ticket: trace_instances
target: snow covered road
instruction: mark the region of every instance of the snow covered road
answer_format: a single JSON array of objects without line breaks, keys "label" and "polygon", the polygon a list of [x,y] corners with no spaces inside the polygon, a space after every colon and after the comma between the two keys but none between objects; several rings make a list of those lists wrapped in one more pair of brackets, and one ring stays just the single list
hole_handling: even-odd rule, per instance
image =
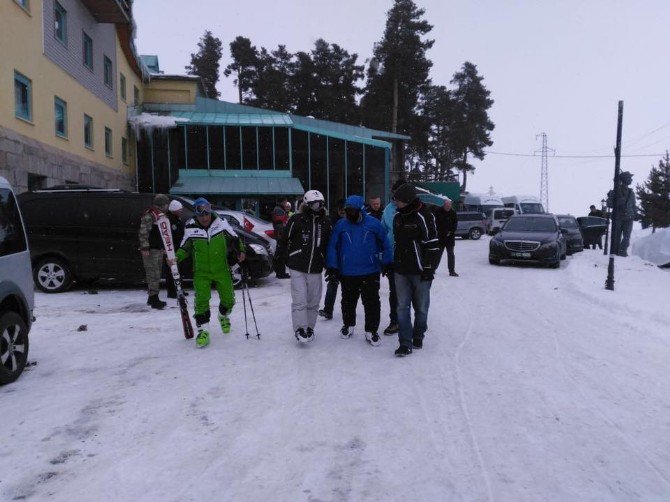
[{"label": "snow covered road", "polygon": [[[369,347],[360,334],[350,340],[339,339],[340,316],[317,324],[317,340],[308,346],[298,346],[290,330],[290,282],[271,279],[251,291],[263,339],[245,340],[240,292],[230,336],[215,331],[210,348],[198,350],[182,337],[178,310],[148,311],[143,290],[101,290],[96,296],[81,290],[59,295],[38,295],[30,358],[37,362],[13,385],[0,388],[0,500],[232,500],[257,501],[464,500],[529,501],[606,500],[670,500],[670,313],[667,306],[670,274],[633,257],[617,261],[615,292],[603,290],[607,261],[600,252],[586,251],[567,259],[558,270],[527,267],[492,266],[487,263],[487,238],[456,242],[458,278],[448,278],[444,262],[434,282],[428,332],[423,349],[404,359],[395,359],[396,337],[384,337],[381,347]],[[382,302],[382,320],[387,321],[387,301]]]}]

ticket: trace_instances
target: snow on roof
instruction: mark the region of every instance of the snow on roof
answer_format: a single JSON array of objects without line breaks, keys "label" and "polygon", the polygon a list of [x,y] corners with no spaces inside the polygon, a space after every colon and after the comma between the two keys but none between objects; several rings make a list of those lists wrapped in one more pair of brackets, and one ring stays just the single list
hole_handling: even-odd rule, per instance
[{"label": "snow on roof", "polygon": [[139,135],[139,131],[144,130],[150,132],[156,129],[167,129],[176,127],[179,122],[188,122],[188,119],[184,118],[179,118],[171,116],[153,114],[144,112],[140,114],[128,118],[129,124],[133,129],[137,137]]}]

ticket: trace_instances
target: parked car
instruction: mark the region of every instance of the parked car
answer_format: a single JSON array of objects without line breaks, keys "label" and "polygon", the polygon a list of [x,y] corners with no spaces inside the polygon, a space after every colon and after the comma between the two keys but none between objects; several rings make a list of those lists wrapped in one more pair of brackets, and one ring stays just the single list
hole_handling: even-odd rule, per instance
[{"label": "parked car", "polygon": [[[66,291],[75,281],[88,281],[98,279],[112,280],[125,283],[138,283],[144,281],[145,273],[138,247],[138,232],[141,215],[151,205],[154,195],[145,193],[135,193],[112,190],[67,188],[56,190],[44,190],[19,194],[18,199],[22,208],[28,237],[35,285],[44,292],[55,293]],[[272,267],[272,259],[264,241],[240,227],[234,221],[233,226],[249,245],[247,255],[251,279],[269,275]],[[185,279],[191,278],[191,267],[189,261],[181,268]],[[185,207],[185,216],[192,216],[192,209]],[[239,282],[240,274],[233,278]]]},{"label": "parked car", "polygon": [[484,234],[486,227],[486,217],[484,213],[473,211],[465,211],[461,212],[457,212],[458,221],[457,228],[455,235],[467,239],[469,238],[475,240],[479,239]]},{"label": "parked car", "polygon": [[597,244],[598,242],[602,242],[602,236],[606,233],[608,226],[608,220],[604,218],[595,216],[585,216],[576,218],[582,234],[585,248],[589,248],[590,244]]},{"label": "parked car", "polygon": [[226,215],[235,219],[239,225],[263,239],[269,244],[273,256],[276,250],[277,243],[275,239],[275,232],[272,223],[252,215],[246,213],[242,211],[237,211],[225,209],[216,209],[217,213],[221,215]]},{"label": "parked car", "polygon": [[567,250],[567,254],[571,255],[576,252],[581,252],[584,248],[584,240],[578,223],[575,217],[571,215],[556,215],[561,229],[568,230],[565,234]]},{"label": "parked car", "polygon": [[489,235],[494,235],[511,216],[517,213],[516,209],[510,208],[493,208],[485,211],[486,219],[486,233]]},{"label": "parked car", "polygon": [[33,320],[34,294],[31,271],[30,252],[20,209],[11,187],[6,178],[0,177],[0,385],[11,383],[21,375],[26,365],[29,351],[29,334]]},{"label": "parked car", "polygon": [[549,265],[554,268],[559,268],[561,259],[565,259],[567,253],[565,236],[567,230],[561,229],[557,218],[552,214],[521,214],[512,216],[492,239],[489,244],[489,263],[498,264],[506,260],[522,262],[532,262]]}]

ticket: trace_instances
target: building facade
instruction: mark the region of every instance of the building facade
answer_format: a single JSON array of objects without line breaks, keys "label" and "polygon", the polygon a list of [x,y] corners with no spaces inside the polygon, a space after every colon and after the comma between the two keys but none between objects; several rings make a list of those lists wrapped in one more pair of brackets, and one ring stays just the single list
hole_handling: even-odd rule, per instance
[{"label": "building facade", "polygon": [[76,183],[136,190],[136,143],[128,124],[128,116],[141,102],[143,91],[143,67],[134,50],[131,4],[124,1],[86,0],[6,0],[0,3],[0,96],[0,174],[8,179],[19,192],[67,183]]}]

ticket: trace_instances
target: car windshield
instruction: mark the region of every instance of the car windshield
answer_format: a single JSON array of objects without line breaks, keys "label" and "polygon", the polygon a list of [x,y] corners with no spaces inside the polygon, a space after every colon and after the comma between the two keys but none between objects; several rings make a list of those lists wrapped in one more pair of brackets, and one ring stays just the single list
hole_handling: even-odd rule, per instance
[{"label": "car windshield", "polygon": [[545,212],[542,204],[538,203],[521,203],[520,205],[523,213],[528,214],[542,214]]},{"label": "car windshield", "polygon": [[550,218],[535,218],[513,217],[508,220],[504,227],[504,231],[527,232],[552,232],[556,231],[555,222]]},{"label": "car windshield", "polygon": [[578,228],[578,226],[577,222],[574,217],[558,217],[560,226],[563,228]]},{"label": "car windshield", "polygon": [[494,216],[494,218],[499,219],[507,219],[511,217],[514,213],[514,210],[509,209],[511,210],[499,210],[495,211]]}]

